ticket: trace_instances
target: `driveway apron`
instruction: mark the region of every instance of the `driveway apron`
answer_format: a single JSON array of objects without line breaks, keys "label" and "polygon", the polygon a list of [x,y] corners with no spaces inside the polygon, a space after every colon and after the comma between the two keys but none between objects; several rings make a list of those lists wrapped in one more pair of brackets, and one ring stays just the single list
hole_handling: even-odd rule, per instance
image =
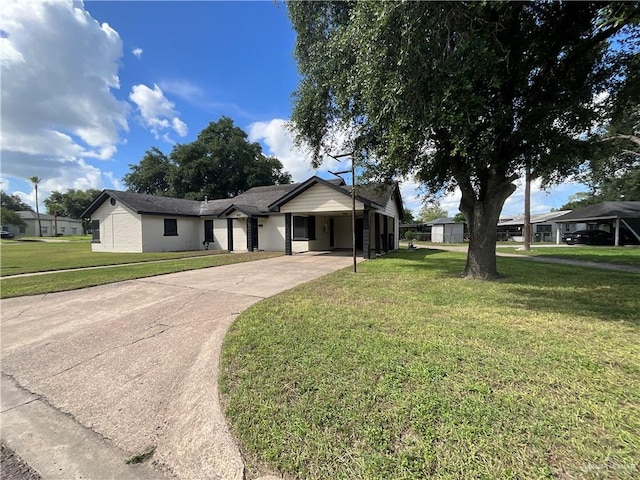
[{"label": "driveway apron", "polygon": [[1,353],[3,379],[2,438],[36,470],[38,459],[30,460],[29,443],[35,434],[24,419],[13,422],[7,404],[4,387],[13,381],[20,388],[97,434],[127,456],[154,446],[153,465],[159,471],[182,478],[243,479],[243,463],[220,408],[217,378],[222,341],[229,326],[241,311],[258,301],[352,264],[349,256],[304,254],[166,275],[67,292],[2,300]]}]

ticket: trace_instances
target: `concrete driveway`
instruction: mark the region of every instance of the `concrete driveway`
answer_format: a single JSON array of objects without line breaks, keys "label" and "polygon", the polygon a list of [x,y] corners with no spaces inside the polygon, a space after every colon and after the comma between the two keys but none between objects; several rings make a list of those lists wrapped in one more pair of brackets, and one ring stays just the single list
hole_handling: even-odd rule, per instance
[{"label": "concrete driveway", "polygon": [[[34,448],[39,430],[53,427],[37,427],[30,419],[38,414],[27,410],[35,398],[52,412],[65,414],[125,457],[155,445],[154,469],[182,478],[209,478],[242,479],[243,462],[220,410],[217,375],[222,340],[229,326],[240,312],[258,301],[351,264],[351,256],[302,254],[214,268],[166,275],[61,293],[1,300],[1,361],[3,377],[2,402],[2,438],[19,454],[46,477],[56,477],[55,472],[42,472],[52,460],[37,458],[37,450],[46,450],[46,438],[41,448]],[[70,477],[68,472],[62,460],[56,467],[60,478]],[[33,400],[19,402],[7,399],[11,392]],[[118,477],[121,473],[103,471],[103,477]],[[64,448],[64,438],[59,434],[56,447]],[[72,476],[86,478],[87,474],[76,473]]]}]

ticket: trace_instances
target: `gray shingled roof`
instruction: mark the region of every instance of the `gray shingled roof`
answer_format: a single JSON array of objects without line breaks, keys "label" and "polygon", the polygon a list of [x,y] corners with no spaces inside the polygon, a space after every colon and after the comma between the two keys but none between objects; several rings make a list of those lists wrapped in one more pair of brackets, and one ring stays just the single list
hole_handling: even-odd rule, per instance
[{"label": "gray shingled roof", "polygon": [[[550,221],[554,221],[558,218],[572,211],[570,210],[563,210],[565,211],[560,211],[544,213],[540,214],[530,214],[530,223],[534,224],[537,223],[541,223]],[[503,218],[498,221],[498,226],[520,225],[524,224],[524,215],[517,215],[510,218]]]},{"label": "gray shingled roof", "polygon": [[[314,181],[325,182],[329,184],[338,191],[342,191],[349,196],[351,187],[344,185],[344,180],[338,179],[325,180],[314,177],[302,183],[255,187],[235,197],[231,198],[203,201],[188,200],[113,190],[104,190],[87,209],[83,214],[83,218],[89,217],[109,198],[113,198],[127,208],[139,214],[186,216],[218,216],[224,212],[228,213],[235,208],[248,215],[270,214],[270,206],[302,186],[311,185]],[[387,201],[397,190],[394,185],[374,184],[369,184],[356,187],[357,198],[382,206],[386,205]]]},{"label": "gray shingled roof", "polygon": [[[356,185],[356,195],[365,198],[371,202],[384,207],[393,193],[396,186],[392,184],[374,183],[367,183],[369,184]],[[347,190],[350,194],[351,190],[351,186],[344,186],[343,188]]]},{"label": "gray shingled roof", "polygon": [[451,217],[442,217],[435,219],[427,223],[427,225],[432,225],[451,224],[458,223]]},{"label": "gray shingled roof", "polygon": [[240,206],[244,206],[243,212],[252,214],[265,213],[269,211],[269,206],[287,193],[296,188],[300,184],[287,184],[281,185],[255,187],[235,197],[228,199],[211,201],[207,203],[203,202],[200,212],[201,216],[212,215],[219,215],[233,205]]},{"label": "gray shingled roof", "polygon": [[604,202],[599,204],[593,205],[573,211],[555,219],[555,221],[563,223],[585,221],[603,219],[628,218],[640,218],[640,201],[623,201],[621,202]]},{"label": "gray shingled roof", "polygon": [[199,216],[201,202],[199,201],[181,199],[129,192],[125,192],[113,190],[104,190],[103,193],[115,199],[130,209],[140,214],[155,214],[185,216]]},{"label": "gray shingled roof", "polygon": [[[25,219],[37,219],[37,215],[36,212],[30,211],[16,211],[16,213],[20,218]],[[44,214],[46,213],[40,213],[39,216],[41,220],[55,220],[54,215]],[[57,216],[57,221],[64,221],[81,222],[81,220],[74,219],[69,217]]]}]

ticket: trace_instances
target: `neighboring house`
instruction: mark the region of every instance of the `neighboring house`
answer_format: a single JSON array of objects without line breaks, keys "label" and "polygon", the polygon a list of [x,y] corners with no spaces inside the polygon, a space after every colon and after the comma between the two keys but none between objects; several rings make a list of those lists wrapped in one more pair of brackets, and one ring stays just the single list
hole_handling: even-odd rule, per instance
[{"label": "neighboring house", "polygon": [[622,201],[618,202],[605,202],[572,211],[554,220],[572,231],[583,229],[599,229],[613,233],[616,246],[626,243],[640,243],[640,201]]},{"label": "neighboring house", "polygon": [[438,243],[464,243],[464,222],[456,222],[453,218],[447,217],[442,217],[429,222],[428,225],[431,226],[431,242]]},{"label": "neighboring house", "polygon": [[[538,214],[533,214],[530,216],[531,232],[531,241],[536,242],[559,242],[562,234],[577,230],[572,226],[559,224],[557,221],[558,218],[570,212],[569,210]],[[515,241],[522,242],[524,230],[524,214],[512,217],[499,219],[497,226],[498,241]]]},{"label": "neighboring house", "polygon": [[[238,251],[268,250],[291,253],[353,248],[351,187],[340,180],[325,180],[315,176],[302,183],[295,184],[255,187],[240,195],[226,199],[195,201],[109,190],[104,190],[83,214],[83,218],[91,218],[93,233],[92,251],[141,252],[211,249]],[[356,246],[365,258],[398,248],[399,219],[403,211],[398,185],[367,184],[356,187]]]},{"label": "neighboring house", "polygon": [[[58,216],[57,218],[52,215],[40,213],[40,223],[42,227],[42,236],[47,237],[76,235],[81,235],[84,233],[81,220]],[[7,230],[13,233],[17,236],[39,236],[37,214],[32,211],[17,211],[18,216],[25,222],[26,226],[6,225]]]}]

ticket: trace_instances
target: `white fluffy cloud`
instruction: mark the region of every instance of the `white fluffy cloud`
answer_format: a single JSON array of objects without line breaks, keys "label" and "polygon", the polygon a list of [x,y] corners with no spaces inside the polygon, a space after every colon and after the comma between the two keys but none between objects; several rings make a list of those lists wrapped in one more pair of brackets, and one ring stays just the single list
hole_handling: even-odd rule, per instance
[{"label": "white fluffy cloud", "polygon": [[100,24],[85,11],[82,3],[71,0],[41,0],[37,1],[5,0],[0,14],[2,28],[0,55],[2,74],[2,168],[4,177],[24,179],[31,176],[46,178],[43,193],[50,187],[98,188],[101,183],[100,170],[84,161],[89,158],[108,159],[115,153],[121,131],[127,131],[128,103],[115,99],[111,90],[119,88],[118,70],[123,48],[119,34],[107,24]]},{"label": "white fluffy cloud", "polygon": [[178,116],[177,112],[174,110],[175,104],[167,99],[159,86],[155,83],[153,90],[143,84],[132,86],[131,94],[129,96],[130,100],[137,105],[141,118],[143,124],[152,132],[156,139],[162,138],[171,143],[171,139],[167,130],[171,129],[181,137],[187,136],[188,131],[187,126]]},{"label": "white fluffy cloud", "polygon": [[131,53],[139,59],[141,58],[143,51],[143,49],[138,47],[139,48],[134,48]]},{"label": "white fluffy cloud", "polygon": [[[294,145],[293,135],[287,127],[287,121],[282,119],[271,119],[273,120],[262,122],[256,122],[250,125],[248,135],[250,141],[261,141],[267,148],[265,154],[276,156],[283,163],[284,169],[290,173],[295,182],[303,181],[318,172],[311,167],[311,155]],[[344,168],[345,166],[330,157],[326,156],[321,167],[324,171]]]}]

